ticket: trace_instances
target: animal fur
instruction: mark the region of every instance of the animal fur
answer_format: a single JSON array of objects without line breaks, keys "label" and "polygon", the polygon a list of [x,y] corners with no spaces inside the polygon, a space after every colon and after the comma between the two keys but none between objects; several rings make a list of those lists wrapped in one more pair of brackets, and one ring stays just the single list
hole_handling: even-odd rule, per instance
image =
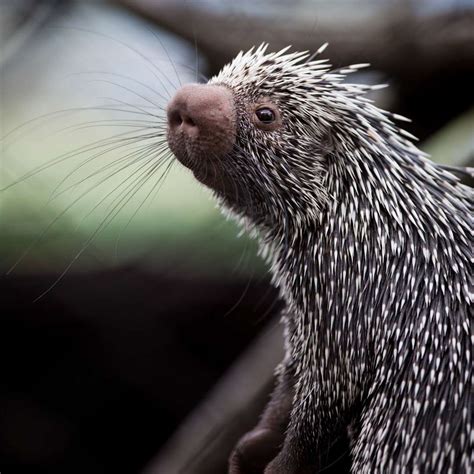
[{"label": "animal fur", "polygon": [[[351,424],[356,428],[351,451],[353,473],[472,473],[474,433],[472,422],[473,333],[472,328],[472,228],[473,192],[450,173],[432,161],[412,143],[412,137],[393,122],[403,118],[379,109],[364,95],[374,87],[344,82],[347,75],[365,64],[332,71],[325,60],[308,59],[308,53],[267,53],[265,45],[239,55],[209,82],[231,88],[237,113],[236,143],[220,169],[229,192],[219,190],[215,193],[224,210],[260,241],[262,255],[268,260],[275,283],[287,305],[284,320],[286,331],[286,364],[295,374],[295,394],[287,433],[304,444],[318,446],[322,438],[330,437],[337,428]],[[283,126],[271,133],[257,129],[249,118],[247,104],[269,99],[279,107]]]}]

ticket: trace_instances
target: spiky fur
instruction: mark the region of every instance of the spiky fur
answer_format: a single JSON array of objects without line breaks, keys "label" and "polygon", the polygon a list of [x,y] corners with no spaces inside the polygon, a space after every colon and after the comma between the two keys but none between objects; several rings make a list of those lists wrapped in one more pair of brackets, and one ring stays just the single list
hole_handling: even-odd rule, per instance
[{"label": "spiky fur", "polygon": [[[472,386],[472,283],[471,266],[473,192],[419,151],[391,119],[401,118],[376,108],[364,95],[371,87],[343,82],[347,73],[357,70],[359,65],[333,72],[325,60],[307,60],[308,53],[266,53],[266,45],[239,55],[209,82],[230,87],[236,102],[238,121],[237,143],[222,169],[237,190],[229,195],[217,193],[223,207],[260,241],[262,252],[270,263],[274,281],[286,303],[286,361],[294,367],[296,378],[294,405],[288,430],[310,443],[330,434],[334,427],[356,421],[358,428],[352,449],[353,473],[468,473],[473,467]],[[276,102],[283,117],[283,128],[271,133],[259,130],[249,121],[247,104],[258,102],[264,96]]]}]

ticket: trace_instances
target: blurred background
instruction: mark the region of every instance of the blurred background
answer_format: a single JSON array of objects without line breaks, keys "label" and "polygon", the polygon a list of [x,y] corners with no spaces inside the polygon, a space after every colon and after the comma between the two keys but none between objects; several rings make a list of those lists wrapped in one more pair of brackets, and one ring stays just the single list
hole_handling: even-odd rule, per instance
[{"label": "blurred background", "polygon": [[[0,0],[0,356],[2,364],[0,383],[0,469],[2,473],[226,473],[226,458],[237,439],[255,424],[271,390],[273,369],[282,357],[281,330],[277,324],[280,305],[252,241],[239,234],[239,229],[220,215],[209,192],[195,182],[189,173],[172,160],[158,160],[167,151],[157,132],[163,125],[163,109],[176,87],[212,76],[240,50],[267,40],[274,51],[284,46],[313,51],[328,40],[325,56],[336,66],[370,61],[371,69],[350,78],[358,82],[387,83],[390,87],[373,93],[378,105],[414,119],[405,128],[419,138],[421,147],[438,163],[474,166],[474,0],[285,0],[271,1],[165,0],[70,1],[50,0]],[[347,446],[343,439],[328,456],[329,472],[347,472]]]}]

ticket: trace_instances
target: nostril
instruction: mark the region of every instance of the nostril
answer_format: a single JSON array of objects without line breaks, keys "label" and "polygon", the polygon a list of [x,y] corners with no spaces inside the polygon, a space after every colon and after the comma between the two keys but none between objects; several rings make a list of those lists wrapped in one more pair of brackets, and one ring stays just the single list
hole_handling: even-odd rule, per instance
[{"label": "nostril", "polygon": [[195,121],[189,114],[182,110],[177,109],[169,112],[168,115],[168,119],[169,125],[173,128],[177,128],[183,125],[191,128],[198,127]]},{"label": "nostril", "polygon": [[170,126],[175,127],[177,127],[181,125],[183,121],[183,120],[179,111],[175,110],[170,113],[168,118]]},{"label": "nostril", "polygon": [[184,119],[185,124],[186,124],[193,127],[197,125],[196,124],[193,119],[189,116],[184,116],[183,121]]}]

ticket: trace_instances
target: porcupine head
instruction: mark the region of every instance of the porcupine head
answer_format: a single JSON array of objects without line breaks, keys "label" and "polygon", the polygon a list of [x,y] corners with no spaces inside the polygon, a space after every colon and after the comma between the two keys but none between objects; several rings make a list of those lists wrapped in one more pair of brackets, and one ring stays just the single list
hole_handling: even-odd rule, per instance
[{"label": "porcupine head", "polygon": [[[270,262],[274,283],[278,286],[292,320],[286,319],[286,354],[297,366],[296,400],[304,422],[326,416],[326,428],[360,402],[366,402],[358,442],[353,451],[356,472],[402,472],[420,462],[435,472],[465,472],[471,460],[467,447],[473,436],[469,406],[472,371],[470,264],[472,257],[472,191],[458,183],[456,178],[429,160],[413,145],[410,134],[397,127],[392,119],[404,118],[378,109],[365,95],[374,87],[344,82],[346,75],[366,65],[356,65],[332,71],[325,60],[315,60],[306,53],[266,52],[266,45],[240,54],[207,84],[183,86],[168,105],[168,144],[180,162],[191,170],[199,181],[213,190],[223,208],[259,239],[262,252]],[[310,417],[311,410],[323,400],[325,409]],[[293,412],[290,428],[301,432]],[[322,428],[310,427],[317,440]],[[396,417],[397,425],[388,430]]]},{"label": "porcupine head", "polygon": [[303,62],[308,55],[304,53],[284,54],[284,50],[273,54],[265,54],[266,45],[239,55],[206,85],[189,85],[182,88],[168,106],[168,138],[171,149],[179,160],[193,171],[196,178],[214,191],[223,207],[241,219],[243,223],[260,233],[275,232],[280,233],[293,223],[299,226],[304,222],[316,220],[327,199],[326,176],[324,165],[328,134],[335,119],[329,111],[335,108],[330,102],[336,97],[329,97],[324,77],[329,71],[325,61]]}]

